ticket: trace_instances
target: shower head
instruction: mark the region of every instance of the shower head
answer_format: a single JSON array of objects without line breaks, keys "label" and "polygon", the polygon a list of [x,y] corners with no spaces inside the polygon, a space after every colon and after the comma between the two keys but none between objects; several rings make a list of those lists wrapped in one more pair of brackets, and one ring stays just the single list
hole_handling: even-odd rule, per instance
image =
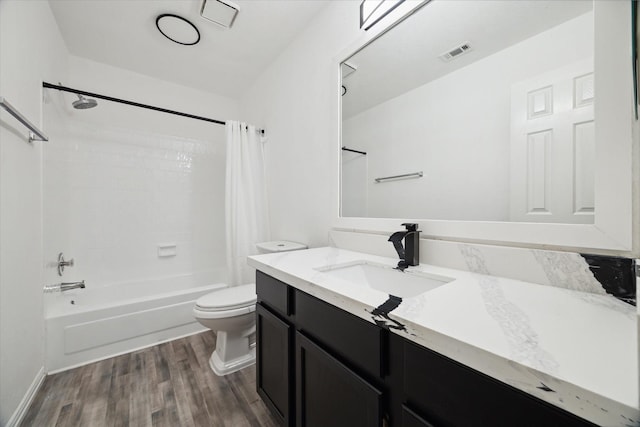
[{"label": "shower head", "polygon": [[88,109],[97,106],[97,102],[95,99],[87,98],[83,97],[82,95],[78,94],[79,99],[73,102],[72,104],[75,109]]}]

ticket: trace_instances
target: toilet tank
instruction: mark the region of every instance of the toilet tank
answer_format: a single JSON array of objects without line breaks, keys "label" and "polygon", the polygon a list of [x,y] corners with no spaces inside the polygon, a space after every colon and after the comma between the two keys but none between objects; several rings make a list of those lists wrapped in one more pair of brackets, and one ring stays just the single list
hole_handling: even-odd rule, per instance
[{"label": "toilet tank", "polygon": [[257,243],[256,246],[260,254],[292,251],[304,249],[307,249],[307,245],[295,242],[287,241],[279,240],[281,241],[271,241],[267,242]]}]

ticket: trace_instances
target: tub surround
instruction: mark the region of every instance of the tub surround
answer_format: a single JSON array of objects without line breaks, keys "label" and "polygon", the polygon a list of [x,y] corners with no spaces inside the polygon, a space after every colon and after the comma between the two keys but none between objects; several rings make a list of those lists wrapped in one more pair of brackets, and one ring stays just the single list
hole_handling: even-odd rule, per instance
[{"label": "tub surround", "polygon": [[640,425],[638,370],[636,335],[636,311],[634,307],[602,292],[585,292],[553,286],[546,286],[490,275],[491,270],[483,253],[462,244],[461,256],[467,271],[422,264],[410,270],[454,278],[452,282],[417,296],[402,299],[374,289],[355,288],[346,281],[321,272],[318,268],[362,260],[394,267],[398,260],[394,257],[384,257],[330,247],[290,253],[260,255],[248,258],[250,265],[296,288],[366,320],[388,328],[395,333],[599,425],[614,426]]}]

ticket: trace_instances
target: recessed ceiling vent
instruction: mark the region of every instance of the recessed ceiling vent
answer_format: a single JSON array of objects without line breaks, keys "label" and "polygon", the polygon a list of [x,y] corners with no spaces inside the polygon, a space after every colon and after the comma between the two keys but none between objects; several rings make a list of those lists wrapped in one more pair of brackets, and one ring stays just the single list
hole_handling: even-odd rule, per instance
[{"label": "recessed ceiling vent", "polygon": [[440,59],[446,62],[448,62],[472,50],[469,41],[455,47],[444,53],[439,56]]},{"label": "recessed ceiling vent", "polygon": [[214,0],[204,0],[201,9],[201,16],[205,19],[225,28],[231,28],[235,20],[239,10],[239,7],[235,4],[228,1]]}]

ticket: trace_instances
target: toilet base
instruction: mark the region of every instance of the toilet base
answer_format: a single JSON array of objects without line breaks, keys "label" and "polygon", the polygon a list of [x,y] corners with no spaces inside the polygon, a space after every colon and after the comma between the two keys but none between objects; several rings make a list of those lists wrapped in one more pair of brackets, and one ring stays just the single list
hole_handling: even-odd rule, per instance
[{"label": "toilet base", "polygon": [[255,323],[248,328],[237,331],[217,331],[216,348],[209,360],[209,365],[216,375],[223,376],[237,371],[254,364],[256,359],[255,332]]},{"label": "toilet base", "polygon": [[209,360],[210,367],[216,375],[221,376],[227,375],[252,365],[256,363],[256,357],[255,348],[252,348],[249,353],[244,356],[225,362],[222,361],[216,351],[213,352]]}]

